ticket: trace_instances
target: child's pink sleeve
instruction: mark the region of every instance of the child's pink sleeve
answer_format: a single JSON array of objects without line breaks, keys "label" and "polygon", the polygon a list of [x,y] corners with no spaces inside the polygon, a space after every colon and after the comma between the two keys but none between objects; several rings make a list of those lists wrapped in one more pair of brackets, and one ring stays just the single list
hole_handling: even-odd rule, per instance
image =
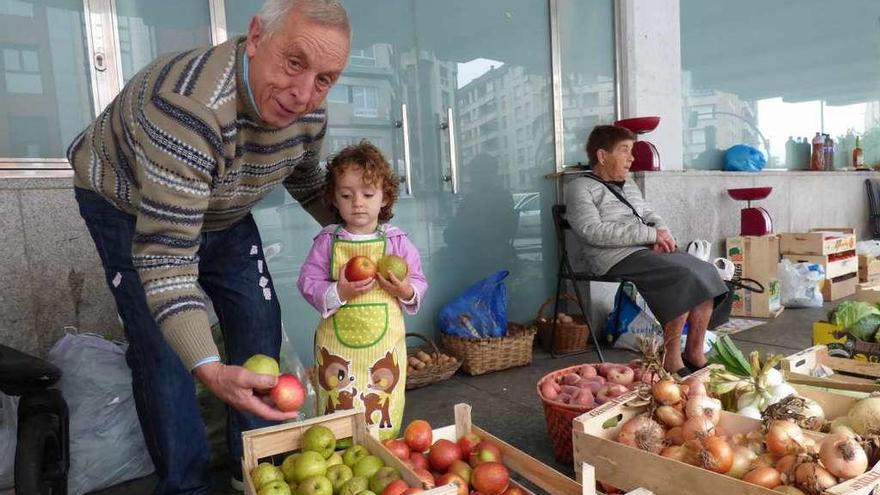
[{"label": "child's pink sleeve", "polygon": [[409,280],[415,291],[414,300],[411,300],[409,304],[402,302],[403,309],[409,314],[416,314],[427,291],[428,287],[427,281],[423,272],[419,253],[415,245],[404,235],[394,237],[393,253],[405,259],[409,267]]},{"label": "child's pink sleeve", "polygon": [[304,298],[323,315],[326,310],[324,300],[326,291],[334,282],[330,277],[330,264],[331,236],[320,234],[315,240],[300,270],[297,286]]}]

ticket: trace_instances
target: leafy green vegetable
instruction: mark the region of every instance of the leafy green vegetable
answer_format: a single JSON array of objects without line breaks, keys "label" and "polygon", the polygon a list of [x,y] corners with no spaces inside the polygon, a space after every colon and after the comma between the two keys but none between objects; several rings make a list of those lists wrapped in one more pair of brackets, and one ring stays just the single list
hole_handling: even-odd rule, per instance
[{"label": "leafy green vegetable", "polygon": [[723,336],[717,339],[713,345],[713,354],[709,356],[709,361],[714,364],[722,364],[729,372],[739,376],[746,377],[752,376],[752,366],[743,354],[728,336]]},{"label": "leafy green vegetable", "polygon": [[[876,315],[880,316],[880,309],[869,303],[858,301],[843,301],[829,313],[828,319],[833,324],[850,330],[857,322],[869,315]],[[852,334],[862,340],[870,341],[872,337],[863,338],[856,334]],[[861,336],[867,335],[860,331]]]}]

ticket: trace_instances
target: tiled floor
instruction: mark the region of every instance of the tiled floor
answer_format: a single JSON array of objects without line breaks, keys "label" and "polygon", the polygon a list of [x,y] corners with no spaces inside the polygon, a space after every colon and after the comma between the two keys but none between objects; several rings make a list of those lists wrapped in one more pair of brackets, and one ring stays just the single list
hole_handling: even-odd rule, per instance
[{"label": "tiled floor", "polygon": [[[553,456],[552,444],[546,431],[543,408],[534,388],[537,380],[550,371],[574,364],[595,361],[595,353],[557,359],[536,348],[532,366],[503,371],[475,377],[459,374],[445,382],[408,392],[405,422],[420,417],[437,426],[453,423],[453,406],[458,403],[469,403],[473,408],[473,422],[479,426],[568,475],[573,476],[573,466],[558,464]],[[767,323],[736,334],[732,337],[744,352],[759,350],[787,355],[811,346],[811,323],[821,317],[837,303],[827,303],[823,309],[787,309],[778,318]],[[95,493],[102,495],[135,495],[151,493],[156,478],[148,477]],[[214,489],[211,494],[237,493],[228,488],[229,472],[216,471],[213,477]],[[624,351],[604,350],[607,361],[625,362],[633,358],[632,354]]]}]

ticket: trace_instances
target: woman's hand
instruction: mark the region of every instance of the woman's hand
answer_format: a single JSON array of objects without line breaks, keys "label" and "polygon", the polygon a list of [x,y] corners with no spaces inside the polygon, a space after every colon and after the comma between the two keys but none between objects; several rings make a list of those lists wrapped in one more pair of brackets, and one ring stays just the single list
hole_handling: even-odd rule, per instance
[{"label": "woman's hand", "polygon": [[365,280],[353,282],[347,280],[345,276],[345,264],[340,269],[337,284],[337,292],[341,300],[346,302],[349,301],[355,297],[368,291],[373,288],[377,280],[373,278]]},{"label": "woman's hand", "polygon": [[393,273],[389,273],[389,279],[385,279],[381,274],[377,274],[377,278],[379,285],[391,295],[403,301],[410,301],[414,296],[414,289],[409,282],[409,278],[407,277],[402,281],[397,279]]},{"label": "woman's hand", "polygon": [[279,421],[298,418],[298,411],[283,412],[269,405],[254,394],[254,389],[270,389],[276,384],[277,378],[273,376],[254,373],[242,367],[227,365],[217,362],[210,362],[197,367],[193,373],[215,396],[237,410],[256,415],[266,420]]},{"label": "woman's hand", "polygon": [[670,253],[676,251],[676,246],[675,241],[672,237],[668,230],[662,229],[657,229],[657,242],[653,245],[653,250],[657,252],[663,252]]}]

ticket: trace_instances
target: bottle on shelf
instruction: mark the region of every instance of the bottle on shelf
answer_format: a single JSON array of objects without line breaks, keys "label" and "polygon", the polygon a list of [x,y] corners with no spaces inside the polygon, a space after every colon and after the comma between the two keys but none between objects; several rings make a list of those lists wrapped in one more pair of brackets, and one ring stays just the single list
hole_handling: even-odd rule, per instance
[{"label": "bottle on shelf", "polygon": [[810,170],[815,171],[820,171],[824,169],[824,139],[819,131],[817,132],[812,140],[812,144],[810,164]]},{"label": "bottle on shelf", "polygon": [[834,142],[829,134],[824,134],[824,145],[823,156],[824,170],[829,171],[834,170]]},{"label": "bottle on shelf", "polygon": [[860,146],[860,137],[856,136],[855,146],[852,152],[852,165],[854,169],[861,170],[866,169],[864,164],[864,160],[863,151]]}]

